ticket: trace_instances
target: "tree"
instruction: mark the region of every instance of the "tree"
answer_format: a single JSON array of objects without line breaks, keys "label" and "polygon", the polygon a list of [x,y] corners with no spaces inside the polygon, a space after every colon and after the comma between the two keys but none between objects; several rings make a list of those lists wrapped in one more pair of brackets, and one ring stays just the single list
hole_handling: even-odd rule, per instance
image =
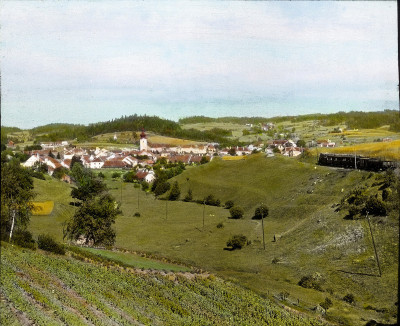
[{"label": "tree", "polygon": [[192,190],[190,189],[189,189],[187,194],[184,199],[185,202],[189,202],[193,200]]},{"label": "tree", "polygon": [[64,230],[64,238],[66,237],[71,240],[83,240],[86,245],[91,245],[96,246],[101,245],[110,246],[114,244],[116,236],[116,234],[112,227],[115,222],[115,218],[119,212],[118,206],[113,197],[107,193],[97,197],[88,199],[87,198],[79,208],[73,217],[68,221]]},{"label": "tree", "polygon": [[100,179],[95,176],[91,170],[84,168],[79,164],[74,164],[74,165],[71,171],[71,175],[75,182],[77,187],[72,188],[71,195],[72,197],[82,201],[93,198],[101,193],[106,190],[106,186]]},{"label": "tree", "polygon": [[122,175],[118,172],[113,172],[112,176],[110,176],[114,179],[117,179]]},{"label": "tree", "polygon": [[204,164],[209,162],[209,158],[207,156],[203,156],[200,161],[200,164]]},{"label": "tree", "polygon": [[73,155],[72,159],[71,160],[70,169],[72,170],[75,164],[78,164],[83,167],[83,165],[80,157],[78,156]]},{"label": "tree", "polygon": [[61,157],[60,152],[58,152],[56,158],[59,160],[61,160]]},{"label": "tree", "polygon": [[267,217],[269,213],[269,210],[267,206],[263,204],[256,208],[253,219],[262,219],[263,217]]},{"label": "tree", "polygon": [[137,180],[136,173],[133,171],[130,171],[126,172],[123,176],[123,181],[126,182],[132,183]]},{"label": "tree", "polygon": [[163,194],[169,190],[170,188],[170,183],[166,182],[162,182],[164,183],[158,183],[154,191],[154,194],[157,196],[159,196]]},{"label": "tree", "polygon": [[296,144],[298,147],[305,147],[306,145],[306,144],[305,140],[301,139],[299,139]]},{"label": "tree", "polygon": [[180,195],[180,191],[179,186],[177,181],[175,181],[171,189],[170,193],[168,197],[169,200],[174,201],[179,199]]},{"label": "tree", "polygon": [[50,150],[48,154],[49,157],[54,158],[55,158],[55,157],[51,150]]},{"label": "tree", "polygon": [[231,218],[235,219],[239,219],[243,217],[244,211],[241,207],[237,206],[233,206],[235,207],[230,208],[230,211],[229,209],[231,216]]},{"label": "tree", "polygon": [[147,191],[149,188],[149,183],[145,181],[143,181],[142,180],[141,185],[143,191]]},{"label": "tree", "polygon": [[14,229],[24,230],[29,222],[33,206],[31,202],[35,195],[33,191],[33,181],[28,170],[22,167],[21,166],[18,160],[11,160],[10,162],[2,163],[1,168],[1,233],[5,240],[7,236],[5,235],[9,233],[8,240],[12,239]]},{"label": "tree", "polygon": [[232,147],[228,150],[228,154],[232,156],[235,156],[236,154],[236,149],[233,147]]},{"label": "tree", "polygon": [[60,180],[63,176],[67,174],[68,170],[66,168],[62,167],[57,167],[53,172],[52,176],[55,178]]},{"label": "tree", "polygon": [[247,243],[247,237],[241,234],[240,234],[232,236],[229,240],[228,240],[226,245],[229,247],[232,247],[232,250],[239,249],[240,249],[246,245]]}]

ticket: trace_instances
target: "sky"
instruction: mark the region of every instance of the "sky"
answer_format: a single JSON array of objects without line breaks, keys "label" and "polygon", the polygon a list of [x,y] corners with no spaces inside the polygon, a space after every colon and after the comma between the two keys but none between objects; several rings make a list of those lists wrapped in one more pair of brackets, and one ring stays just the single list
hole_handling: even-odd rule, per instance
[{"label": "sky", "polygon": [[154,2],[147,1],[0,1],[1,45],[1,125],[29,128],[50,123],[76,123],[85,124],[118,118],[125,114],[154,115],[173,120],[188,116],[201,115],[214,117],[227,116],[278,116],[345,111],[375,111],[387,109],[398,109],[398,88],[397,15],[396,2],[284,1],[195,1]]}]

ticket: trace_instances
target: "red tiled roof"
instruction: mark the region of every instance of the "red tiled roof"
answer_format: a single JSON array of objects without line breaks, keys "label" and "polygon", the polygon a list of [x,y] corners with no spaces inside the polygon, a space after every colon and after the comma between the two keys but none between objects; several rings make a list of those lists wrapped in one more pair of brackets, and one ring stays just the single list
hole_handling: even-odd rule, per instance
[{"label": "red tiled roof", "polygon": [[127,163],[126,163],[121,160],[109,160],[104,162],[103,168],[122,168],[127,167]]}]

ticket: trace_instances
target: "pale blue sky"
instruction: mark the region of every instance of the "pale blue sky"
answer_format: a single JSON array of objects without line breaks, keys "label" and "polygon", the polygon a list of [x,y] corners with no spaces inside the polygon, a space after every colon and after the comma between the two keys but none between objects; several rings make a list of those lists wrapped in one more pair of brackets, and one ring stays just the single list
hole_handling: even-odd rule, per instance
[{"label": "pale blue sky", "polygon": [[192,115],[221,116],[260,116],[293,115],[318,112],[324,113],[355,110],[369,111],[398,108],[397,43],[396,2],[271,2],[230,2],[200,1],[196,2],[72,1],[1,1],[1,45],[2,125],[28,128],[53,122],[88,123],[107,120],[134,113],[160,116],[171,119]]}]

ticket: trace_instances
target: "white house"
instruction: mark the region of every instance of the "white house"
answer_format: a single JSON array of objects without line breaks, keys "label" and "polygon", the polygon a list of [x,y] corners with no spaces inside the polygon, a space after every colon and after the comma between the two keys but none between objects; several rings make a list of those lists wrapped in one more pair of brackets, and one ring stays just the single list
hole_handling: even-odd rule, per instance
[{"label": "white house", "polygon": [[38,154],[36,155],[32,155],[28,160],[23,163],[22,162],[22,166],[27,167],[33,167],[35,163],[40,162],[41,162],[41,159]]},{"label": "white house", "polygon": [[89,168],[94,169],[99,169],[103,167],[104,163],[104,161],[103,160],[99,158],[96,158],[94,159],[88,163],[89,167]]}]

